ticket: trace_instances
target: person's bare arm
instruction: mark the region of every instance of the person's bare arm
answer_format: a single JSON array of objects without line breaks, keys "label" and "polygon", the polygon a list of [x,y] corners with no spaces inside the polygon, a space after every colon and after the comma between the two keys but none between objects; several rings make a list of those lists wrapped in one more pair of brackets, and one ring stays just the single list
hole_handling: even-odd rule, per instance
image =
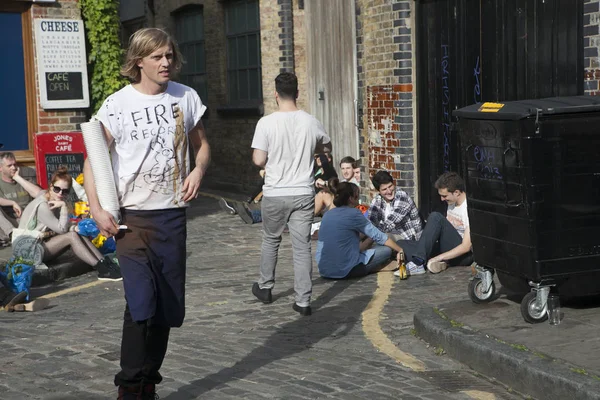
[{"label": "person's bare arm", "polygon": [[14,180],[26,190],[32,198],[36,198],[43,189],[41,188],[37,185],[31,182],[19,175],[20,170],[18,167],[13,177],[13,181]]},{"label": "person's bare arm", "polygon": [[182,189],[184,194],[183,201],[188,202],[197,197],[198,191],[202,180],[210,161],[210,147],[207,140],[204,127],[201,119],[196,126],[189,134],[188,136],[196,154],[195,159],[195,168],[193,169],[185,180]]},{"label": "person's bare arm", "polygon": [[470,228],[466,228],[463,238],[462,243],[450,250],[437,256],[432,258],[431,261],[448,261],[463,255],[467,253],[471,250],[472,245],[470,235]]},{"label": "person's bare arm", "polygon": [[255,165],[261,168],[264,168],[266,164],[267,160],[267,152],[263,150],[258,149],[254,149],[253,151],[252,160]]},{"label": "person's bare arm", "polygon": [[0,206],[8,207],[12,207],[14,211],[17,218],[21,216],[22,210],[20,206],[14,201],[6,199],[0,197]]},{"label": "person's bare arm", "polygon": [[403,250],[393,239],[389,238],[388,238],[385,243],[385,246],[392,248],[392,250],[396,251],[397,253],[397,261],[400,262],[402,255],[404,251]]},{"label": "person's bare arm", "polygon": [[[84,163],[84,188],[86,192],[91,213],[99,229],[103,235],[108,237],[116,235],[118,232],[118,226],[112,215],[101,207],[95,185],[95,182],[92,169],[87,158]],[[111,145],[114,139],[110,132],[103,126],[103,129],[108,147]]]}]

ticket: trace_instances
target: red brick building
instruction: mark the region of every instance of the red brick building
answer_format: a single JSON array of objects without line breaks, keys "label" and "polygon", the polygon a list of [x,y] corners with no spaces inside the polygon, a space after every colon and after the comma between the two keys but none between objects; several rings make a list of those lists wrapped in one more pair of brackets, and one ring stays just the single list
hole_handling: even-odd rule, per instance
[{"label": "red brick building", "polygon": [[[275,110],[273,78],[281,71],[295,71],[300,81],[299,106],[319,117],[334,140],[334,159],[349,155],[360,158],[365,197],[369,187],[368,177],[381,168],[390,170],[400,185],[415,196],[420,206],[427,210],[437,202],[430,186],[438,173],[457,168],[459,160],[451,110],[480,101],[497,101],[579,94],[597,94],[600,75],[599,36],[600,13],[598,0],[525,0],[521,1],[485,0],[418,0],[133,0],[121,2],[122,38],[144,25],[166,27],[176,36],[187,60],[180,81],[195,87],[209,108],[205,121],[214,159],[205,184],[210,187],[245,192],[258,180],[257,169],[252,166],[250,145],[255,125],[260,117]],[[22,85],[25,89],[20,112],[4,111],[2,121],[12,121],[1,137],[20,138],[15,145],[20,161],[33,162],[31,154],[33,136],[47,132],[76,130],[87,110],[76,108],[55,110],[42,108],[37,78],[34,23],[36,18],[80,19],[76,0],[41,2],[6,0],[0,4],[0,18],[11,15],[11,26],[0,23],[4,42],[14,31],[22,34],[22,60],[18,56],[11,67],[24,71]],[[14,101],[15,95],[3,92],[0,111]]]}]

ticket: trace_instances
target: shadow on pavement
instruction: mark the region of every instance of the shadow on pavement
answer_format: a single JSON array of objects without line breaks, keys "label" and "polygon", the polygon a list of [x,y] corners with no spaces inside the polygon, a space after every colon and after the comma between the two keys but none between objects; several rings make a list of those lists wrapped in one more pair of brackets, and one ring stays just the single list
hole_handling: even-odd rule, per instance
[{"label": "shadow on pavement", "polygon": [[30,293],[32,298],[37,298],[49,294],[61,291],[62,290],[67,289],[71,286],[67,283],[61,283],[57,284],[53,284],[45,286],[39,287],[30,287]]},{"label": "shadow on pavement", "polygon": [[[367,295],[353,297],[335,306],[325,307],[330,301],[349,287],[361,280],[354,280],[337,281],[312,303],[313,315],[309,317],[301,317],[282,326],[266,340],[263,346],[256,348],[232,367],[226,368],[191,383],[164,397],[165,400],[182,400],[195,399],[203,394],[220,387],[226,386],[228,382],[242,379],[262,367],[278,360],[284,359],[311,347],[320,341],[335,334],[336,339],[346,336],[360,320],[362,312],[371,300],[371,296]],[[290,306],[290,314],[294,312]]]}]

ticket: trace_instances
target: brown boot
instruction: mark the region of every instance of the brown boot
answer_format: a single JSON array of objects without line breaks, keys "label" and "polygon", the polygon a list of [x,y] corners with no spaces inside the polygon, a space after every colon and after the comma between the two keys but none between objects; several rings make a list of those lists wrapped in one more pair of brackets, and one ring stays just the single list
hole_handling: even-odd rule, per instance
[{"label": "brown boot", "polygon": [[14,306],[26,302],[27,292],[24,291],[19,293],[15,293],[4,287],[0,287],[0,306],[4,307],[4,310],[10,312],[14,311]]},{"label": "brown boot", "polygon": [[42,310],[48,307],[50,303],[50,300],[45,298],[39,298],[30,302],[22,304],[18,304],[14,305],[14,312],[23,312],[27,311],[30,312],[34,312]]}]

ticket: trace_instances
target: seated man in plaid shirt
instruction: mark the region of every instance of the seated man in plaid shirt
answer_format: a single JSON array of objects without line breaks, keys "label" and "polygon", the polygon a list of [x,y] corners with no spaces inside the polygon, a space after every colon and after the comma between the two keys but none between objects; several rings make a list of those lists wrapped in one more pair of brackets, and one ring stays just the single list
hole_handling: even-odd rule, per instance
[{"label": "seated man in plaid shirt", "polygon": [[372,183],[379,193],[372,201],[368,213],[368,217],[373,225],[396,241],[401,240],[418,240],[423,230],[423,223],[416,206],[414,202],[406,192],[399,188],[396,188],[395,181],[389,172],[385,171],[378,171],[372,179]]}]

